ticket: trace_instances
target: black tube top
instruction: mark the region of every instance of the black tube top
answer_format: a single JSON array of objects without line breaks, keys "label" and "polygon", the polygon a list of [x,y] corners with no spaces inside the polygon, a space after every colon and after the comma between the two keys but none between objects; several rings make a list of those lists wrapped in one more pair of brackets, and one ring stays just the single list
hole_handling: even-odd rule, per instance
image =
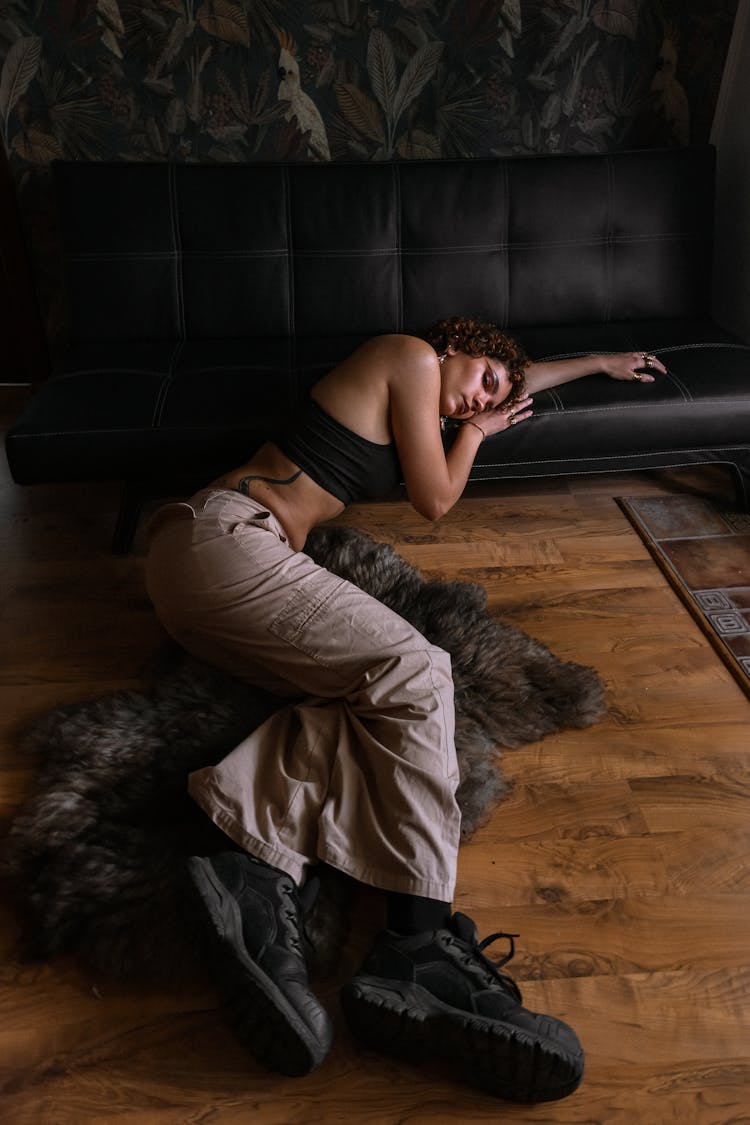
[{"label": "black tube top", "polygon": [[385,495],[401,481],[401,472],[395,445],[375,443],[355,433],[334,419],[310,397],[295,420],[293,427],[276,439],[276,443],[285,454],[322,488],[346,504]]}]

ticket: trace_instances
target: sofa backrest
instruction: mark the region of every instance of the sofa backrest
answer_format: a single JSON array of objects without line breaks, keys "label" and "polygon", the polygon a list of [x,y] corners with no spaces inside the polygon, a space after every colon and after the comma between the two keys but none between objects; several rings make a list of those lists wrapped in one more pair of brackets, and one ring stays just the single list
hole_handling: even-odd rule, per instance
[{"label": "sofa backrest", "polygon": [[438,317],[455,313],[480,315],[515,329],[531,324],[604,323],[614,320],[690,317],[708,310],[713,212],[714,150],[704,147],[601,154],[362,164],[157,164],[57,162],[53,165],[72,339],[198,339],[307,336],[417,331]]}]

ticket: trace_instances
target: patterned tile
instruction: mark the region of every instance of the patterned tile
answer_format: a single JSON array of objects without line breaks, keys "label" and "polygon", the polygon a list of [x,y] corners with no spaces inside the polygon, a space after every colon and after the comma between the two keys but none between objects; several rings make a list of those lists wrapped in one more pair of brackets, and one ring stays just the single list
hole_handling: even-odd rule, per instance
[{"label": "patterned tile", "polygon": [[750,695],[750,514],[714,506],[710,501],[689,496],[618,498],[618,502],[660,567],[703,628],[746,692]]},{"label": "patterned tile", "polygon": [[690,590],[696,590],[713,587],[724,589],[731,587],[745,587],[750,585],[750,534],[735,534],[731,532],[721,535],[712,534],[680,539],[655,539],[662,551]]}]

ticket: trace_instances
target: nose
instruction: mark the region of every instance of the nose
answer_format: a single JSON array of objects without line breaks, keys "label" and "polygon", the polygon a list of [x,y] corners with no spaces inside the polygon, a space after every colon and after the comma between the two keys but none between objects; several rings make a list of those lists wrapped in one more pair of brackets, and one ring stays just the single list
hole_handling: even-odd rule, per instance
[{"label": "nose", "polygon": [[480,413],[485,410],[489,396],[483,393],[474,396],[472,403],[472,408],[476,413]]}]

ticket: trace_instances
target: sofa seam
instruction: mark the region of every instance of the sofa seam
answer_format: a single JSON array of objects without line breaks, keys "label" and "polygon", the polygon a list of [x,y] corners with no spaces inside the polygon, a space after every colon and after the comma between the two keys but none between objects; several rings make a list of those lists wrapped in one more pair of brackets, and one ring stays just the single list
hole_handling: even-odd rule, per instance
[{"label": "sofa seam", "polygon": [[168,373],[163,378],[156,398],[152,420],[152,428],[157,429],[161,424],[169,390],[174,380],[176,368],[183,350],[185,340],[176,341],[170,357]]},{"label": "sofa seam", "polygon": [[[679,345],[659,346],[644,350],[660,354],[695,349],[724,348],[750,351],[750,345],[738,343],[717,341],[713,342]],[[539,356],[534,362],[549,362],[563,359],[578,358],[588,354],[609,355],[619,354],[611,350],[603,350],[593,353],[577,350],[563,353],[552,353]],[[522,332],[517,333],[521,336]]]},{"label": "sofa seam", "polygon": [[613,305],[614,269],[614,223],[615,199],[614,180],[615,176],[612,156],[608,154],[605,164],[607,179],[607,236],[605,252],[606,290],[605,306],[603,312],[604,324],[610,323]]},{"label": "sofa seam", "polygon": [[728,401],[745,402],[747,397],[725,395],[720,398],[708,398],[697,400],[691,397],[687,400],[657,403],[649,402],[633,402],[627,403],[623,402],[608,406],[568,407],[563,406],[561,412],[567,414],[592,414],[612,412],[617,413],[630,410],[654,409],[654,406],[675,407],[702,407],[713,404],[720,405]]},{"label": "sofa seam", "polygon": [[681,392],[684,400],[690,402],[694,401],[694,397],[684,382],[677,376],[673,372],[668,370],[666,376],[667,379]]},{"label": "sofa seam", "polygon": [[510,321],[510,265],[509,261],[510,227],[510,204],[511,196],[510,191],[509,168],[508,163],[504,161],[501,166],[502,182],[502,188],[504,195],[502,242],[496,249],[502,253],[503,285],[503,306],[501,324],[505,327]]},{"label": "sofa seam", "polygon": [[[750,443],[746,445],[727,445],[696,448],[683,448],[675,450],[673,447],[638,451],[610,455],[604,454],[583,457],[579,456],[538,459],[528,459],[521,461],[510,461],[488,462],[483,463],[478,469],[511,468],[515,466],[557,464],[569,462],[582,462],[620,461],[624,459],[633,458],[655,457],[665,455],[693,454],[714,451],[723,451],[728,452],[737,451],[744,452],[750,450]],[[679,461],[674,465],[681,465],[685,462]],[[503,479],[494,477],[488,479]]]},{"label": "sofa seam", "polygon": [[[541,250],[582,246],[600,246],[644,243],[648,245],[655,242],[695,240],[698,236],[686,234],[643,236],[631,236],[619,235],[573,239],[517,240],[494,243],[485,242],[480,243],[433,245],[428,248],[416,246],[396,246],[377,248],[360,248],[352,250],[325,249],[319,250],[298,250],[294,256],[311,258],[337,256],[350,257],[386,254],[399,250],[406,255],[423,256],[439,254],[461,254],[521,250]],[[67,257],[71,262],[141,260],[170,260],[178,256],[185,258],[222,258],[229,257],[244,258],[283,257],[290,253],[289,247],[276,250],[202,250],[180,251],[179,255],[174,251],[92,251],[68,253]]]},{"label": "sofa seam", "polygon": [[403,269],[403,216],[402,212],[403,202],[400,165],[393,164],[391,171],[395,201],[395,214],[397,227],[396,234],[396,245],[395,250],[398,262],[397,275],[397,291],[394,295],[395,307],[395,317],[398,333],[403,332],[404,320],[404,292]]},{"label": "sofa seam", "polygon": [[[281,177],[286,234],[287,292],[288,309],[287,314],[287,333],[289,341],[289,358],[286,375],[290,375],[296,368],[297,346],[296,308],[295,293],[295,277],[294,270],[295,254],[293,248],[292,225],[292,207],[290,169],[288,164],[284,164],[281,170]],[[295,380],[293,401],[289,404],[294,408],[298,405],[300,394],[300,387]]]},{"label": "sofa seam", "polygon": [[282,168],[282,178],[283,202],[286,226],[287,287],[288,299],[288,332],[292,342],[292,360],[294,360],[296,339],[296,315],[293,265],[295,257],[293,249],[290,180],[289,175],[289,167],[286,163]]},{"label": "sofa seam", "polygon": [[[701,449],[689,448],[675,450],[674,448],[636,451],[611,455],[603,454],[587,457],[577,456],[515,461],[484,462],[475,469],[510,468],[516,466],[587,461],[616,461],[625,459],[658,456],[665,454],[691,454],[714,451],[737,452],[750,453],[750,442],[742,444],[719,445]],[[65,430],[44,430],[45,437],[79,437],[86,434],[97,434],[105,436],[114,433],[138,433],[147,434],[153,432],[153,427],[141,425],[136,427],[126,427],[110,428],[104,431],[100,428],[73,431]],[[179,427],[179,433],[223,431],[227,428],[223,425],[211,426],[193,426],[187,427]],[[39,433],[13,433],[13,441],[38,440]],[[502,481],[503,477],[487,478]],[[675,462],[681,466],[685,462]]]},{"label": "sofa seam", "polygon": [[174,249],[175,271],[174,278],[178,337],[183,340],[186,334],[182,251],[178,214],[176,168],[171,162],[168,166],[168,192],[170,212],[170,222]]}]

